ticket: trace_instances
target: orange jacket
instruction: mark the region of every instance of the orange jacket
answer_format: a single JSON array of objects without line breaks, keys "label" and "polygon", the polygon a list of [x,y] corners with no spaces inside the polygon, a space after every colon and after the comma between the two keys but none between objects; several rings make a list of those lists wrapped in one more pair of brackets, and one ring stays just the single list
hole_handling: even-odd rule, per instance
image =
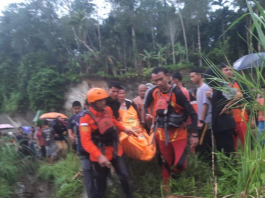
[{"label": "orange jacket", "polygon": [[[233,114],[235,122],[249,121],[248,120],[248,115],[246,109],[242,103],[241,105],[237,105],[238,108],[233,109]],[[234,82],[234,83],[231,87],[235,88],[240,92],[242,93],[241,89],[237,82]]]},{"label": "orange jacket", "polygon": [[[84,116],[80,118],[80,122],[79,129],[80,133],[81,143],[83,147],[90,155],[91,162],[92,161],[96,162],[98,161],[98,157],[102,154],[101,150],[93,143],[91,136],[91,134],[97,130],[98,128],[95,122],[91,117],[90,115],[86,114]],[[106,109],[108,113],[111,117],[114,124],[118,130],[123,131],[125,130],[125,127],[114,118],[113,113],[110,107],[106,107],[105,109]],[[113,156],[113,152],[114,150],[112,146],[106,146],[105,149],[105,155],[108,160],[112,160]],[[98,118],[103,117],[104,114],[95,110],[91,107],[89,107],[89,109],[94,116]],[[119,143],[118,148],[118,156],[121,156],[123,153],[121,145]]]}]

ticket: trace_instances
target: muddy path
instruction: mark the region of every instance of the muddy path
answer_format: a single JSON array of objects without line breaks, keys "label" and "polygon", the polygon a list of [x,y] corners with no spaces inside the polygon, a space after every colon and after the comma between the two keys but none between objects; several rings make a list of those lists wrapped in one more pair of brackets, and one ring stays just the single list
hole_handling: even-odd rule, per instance
[{"label": "muddy path", "polygon": [[25,176],[20,178],[18,182],[16,184],[14,188],[14,195],[11,197],[16,198],[52,198],[52,186],[47,182],[39,180],[34,174],[28,174]]}]

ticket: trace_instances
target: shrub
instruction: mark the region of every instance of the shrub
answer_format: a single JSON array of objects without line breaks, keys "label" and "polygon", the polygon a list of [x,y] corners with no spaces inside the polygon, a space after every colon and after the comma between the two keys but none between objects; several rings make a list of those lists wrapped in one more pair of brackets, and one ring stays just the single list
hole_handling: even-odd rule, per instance
[{"label": "shrub", "polygon": [[73,176],[79,171],[81,162],[80,161],[76,155],[72,153],[71,153],[67,155],[66,159],[61,160],[56,163],[52,165],[48,164],[42,164],[38,170],[37,172],[37,176],[42,179],[50,182],[53,184],[53,188],[55,197],[60,198],[70,198],[79,197],[82,192],[83,188],[84,185],[82,181],[77,178],[76,180],[72,180]]}]

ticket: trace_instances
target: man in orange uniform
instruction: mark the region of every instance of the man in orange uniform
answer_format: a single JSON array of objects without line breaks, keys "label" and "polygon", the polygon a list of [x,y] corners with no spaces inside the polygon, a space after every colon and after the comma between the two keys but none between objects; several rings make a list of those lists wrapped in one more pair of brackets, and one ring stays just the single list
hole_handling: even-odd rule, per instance
[{"label": "man in orange uniform", "polygon": [[114,118],[113,113],[110,107],[106,107],[106,98],[108,98],[108,95],[106,91],[100,88],[93,88],[88,91],[87,95],[87,99],[89,103],[89,107],[84,116],[80,118],[80,124],[79,126],[81,142],[83,149],[90,154],[90,159],[92,163],[95,179],[96,193],[94,198],[105,198],[106,186],[106,180],[109,173],[109,168],[114,167],[116,172],[120,179],[121,184],[126,198],[132,198],[132,194],[131,185],[129,179],[129,172],[122,157],[121,157],[123,153],[121,145],[120,146],[119,141],[118,134],[115,128],[128,134],[132,134],[131,130],[127,129],[122,125]]},{"label": "man in orange uniform", "polygon": [[[183,94],[180,89],[175,86],[168,83],[170,76],[166,68],[160,67],[154,68],[151,74],[152,80],[156,86],[149,91],[145,101],[145,111],[147,112],[146,117],[148,120],[153,118],[154,124],[153,132],[156,132],[156,138],[162,160],[163,160],[162,173],[164,181],[164,186],[165,190],[169,190],[168,189],[167,185],[170,178],[172,172],[176,174],[180,174],[186,167],[186,152],[185,150],[187,142],[187,131],[184,125],[188,115],[190,116],[192,121],[191,146],[192,148],[198,144],[197,126],[197,115],[190,103]],[[148,108],[153,104],[153,116],[148,112]]]},{"label": "man in orange uniform", "polygon": [[[247,129],[246,121],[247,123],[248,121],[248,114],[246,109],[243,103],[242,102],[238,102],[240,103],[237,103],[233,110],[233,114],[236,126],[235,130],[234,141],[234,147],[236,151],[237,149],[237,145],[238,137],[240,140],[243,147],[245,143],[245,137]],[[245,85],[244,84],[240,84],[233,80],[234,75],[232,70],[231,69],[228,65],[229,64],[221,63],[220,66],[221,71],[230,83],[229,86],[235,89],[238,92],[244,93],[243,94],[244,99],[249,100],[250,98],[250,96],[246,93],[247,89]],[[230,106],[225,106],[225,108],[221,111],[224,112],[229,108],[229,107]]]}]

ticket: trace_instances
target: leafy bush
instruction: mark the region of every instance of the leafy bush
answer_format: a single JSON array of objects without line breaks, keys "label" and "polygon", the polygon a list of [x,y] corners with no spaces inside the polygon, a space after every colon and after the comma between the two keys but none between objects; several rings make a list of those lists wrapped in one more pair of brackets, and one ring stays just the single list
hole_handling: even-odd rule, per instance
[{"label": "leafy bush", "polygon": [[33,170],[36,168],[36,164],[33,163],[31,157],[22,156],[18,153],[14,147],[8,146],[8,144],[5,144],[9,141],[4,141],[4,143],[0,142],[0,197],[3,198],[7,198],[11,196],[13,192],[13,187],[16,182],[17,182],[18,178],[24,174],[26,174],[29,170]]},{"label": "leafy bush", "polygon": [[36,110],[40,109],[52,111],[57,109],[60,108],[64,100],[64,91],[66,90],[65,81],[63,77],[55,71],[51,69],[43,69],[43,70],[37,73],[33,76],[31,78],[29,82],[28,91],[31,107],[32,109]]},{"label": "leafy bush", "polygon": [[70,198],[77,197],[81,194],[84,185],[82,181],[77,178],[76,180],[72,180],[72,177],[79,171],[80,167],[80,161],[76,155],[72,153],[71,153],[67,155],[66,159],[62,160],[61,160],[53,165],[47,164],[45,164],[41,165],[37,172],[37,176],[43,180],[52,182],[53,184],[54,195],[58,198]]},{"label": "leafy bush", "polygon": [[188,159],[188,165],[186,170],[181,174],[180,178],[176,179],[177,180],[171,179],[171,190],[172,194],[183,195],[188,196],[186,195],[195,196],[212,197],[213,197],[213,195],[211,187],[211,170],[208,164],[198,159],[197,156],[190,156]]},{"label": "leafy bush", "polygon": [[[178,71],[182,69],[189,69],[195,66],[191,63],[178,63],[180,64],[172,65],[166,65],[162,66],[164,67],[170,72],[168,73],[173,73]],[[150,77],[151,73],[154,68],[154,67],[150,68],[144,68],[142,74],[145,77]]]},{"label": "leafy bush", "polygon": [[3,95],[2,106],[1,110],[2,112],[11,114],[17,110],[19,105],[19,101],[21,98],[20,93],[10,93],[10,96],[8,97],[5,95]]}]

